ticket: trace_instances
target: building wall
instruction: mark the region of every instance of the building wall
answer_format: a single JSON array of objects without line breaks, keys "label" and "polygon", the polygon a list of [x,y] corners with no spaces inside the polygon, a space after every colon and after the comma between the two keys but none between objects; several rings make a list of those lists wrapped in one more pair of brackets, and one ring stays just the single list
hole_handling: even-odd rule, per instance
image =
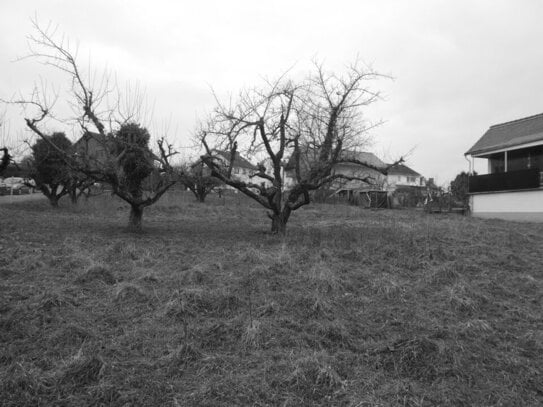
[{"label": "building wall", "polygon": [[470,205],[473,216],[484,218],[493,218],[522,221],[532,221],[543,222],[543,189],[535,189],[537,190],[506,192],[501,192],[478,194],[471,195],[470,200]]},{"label": "building wall", "polygon": [[392,174],[394,175],[388,174],[386,180],[386,184],[387,190],[395,190],[397,186],[419,186],[423,185],[422,176],[411,176],[396,174]]},{"label": "building wall", "polygon": [[360,165],[350,164],[339,164],[335,166],[334,165],[333,174],[338,174],[350,177],[354,177],[363,179],[367,177],[371,178],[368,183],[360,180],[347,180],[337,179],[331,186],[331,188],[339,190],[344,189],[351,190],[376,189],[380,189],[385,180],[384,175],[377,171]]}]

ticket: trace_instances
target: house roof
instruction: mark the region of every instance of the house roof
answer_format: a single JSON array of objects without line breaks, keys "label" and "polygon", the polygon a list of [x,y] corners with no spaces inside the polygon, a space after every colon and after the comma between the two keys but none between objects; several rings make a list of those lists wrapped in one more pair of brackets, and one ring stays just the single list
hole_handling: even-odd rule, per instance
[{"label": "house roof", "polygon": [[[234,158],[234,164],[233,162],[234,167],[250,169],[251,170],[258,170],[258,168],[249,161],[243,157],[237,152]],[[228,152],[220,150],[215,150],[214,153],[219,156],[223,158],[228,162],[229,161],[231,156],[230,152]]]},{"label": "house roof", "polygon": [[397,175],[416,176],[420,176],[422,175],[418,173],[404,164],[395,164],[388,169],[388,175]]},{"label": "house roof", "polygon": [[86,132],[73,144],[72,148],[76,151],[82,152],[83,151],[87,152],[101,150],[105,150],[110,143],[110,140],[108,140],[108,136],[105,136],[99,133],[91,132]]},{"label": "house roof", "polygon": [[84,142],[88,142],[90,140],[95,140],[100,142],[104,142],[107,138],[106,137],[99,133],[91,132],[85,132],[74,144],[74,146],[80,144]]},{"label": "house roof", "polygon": [[524,144],[539,141],[543,141],[543,113],[491,126],[485,133],[464,155],[475,155]]},{"label": "house roof", "polygon": [[[366,163],[370,166],[383,169],[384,170],[387,166],[386,164],[371,152],[361,152],[348,150],[344,150],[341,155],[342,159],[353,159],[361,162]],[[356,165],[358,164],[353,164]]]},{"label": "house roof", "polygon": [[[341,154],[341,159],[351,159],[366,163],[370,166],[384,169],[388,166],[371,152],[363,152],[348,150],[344,150]],[[310,161],[311,158],[317,159],[317,150],[308,150],[308,151],[305,157],[302,153],[301,161],[305,162],[306,167],[311,163],[305,161]],[[295,156],[291,155],[285,168],[286,171],[294,170],[295,166],[294,157]],[[359,164],[344,162],[346,163],[337,163],[343,165],[357,165]]]}]

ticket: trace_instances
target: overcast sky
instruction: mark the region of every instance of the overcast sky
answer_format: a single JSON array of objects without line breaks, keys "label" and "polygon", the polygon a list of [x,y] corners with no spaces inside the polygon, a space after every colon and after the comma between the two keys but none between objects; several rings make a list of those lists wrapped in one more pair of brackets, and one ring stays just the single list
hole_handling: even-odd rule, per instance
[{"label": "overcast sky", "polygon": [[[52,21],[70,38],[79,42],[82,62],[90,57],[93,68],[114,70],[122,80],[137,81],[146,88],[150,100],[154,102],[154,120],[171,117],[171,129],[176,130],[179,145],[189,145],[188,137],[197,119],[213,106],[210,87],[221,93],[259,84],[262,76],[275,77],[291,67],[302,69],[314,58],[324,61],[328,69],[339,70],[358,56],[379,72],[393,76],[394,80],[382,80],[374,85],[382,91],[384,98],[366,110],[367,117],[373,121],[384,120],[384,124],[372,132],[375,141],[369,150],[389,160],[411,151],[407,164],[427,178],[434,177],[442,185],[468,166],[463,155],[491,125],[543,112],[543,1],[539,0],[459,0],[269,1],[168,1],[62,0],[9,1],[0,2],[0,98],[10,97],[17,91],[29,92],[40,75],[53,83],[64,78],[33,61],[12,62],[27,52],[26,36],[32,32],[30,18],[35,15],[44,23]],[[21,118],[10,109],[8,116],[10,133],[18,132],[24,127]]]}]

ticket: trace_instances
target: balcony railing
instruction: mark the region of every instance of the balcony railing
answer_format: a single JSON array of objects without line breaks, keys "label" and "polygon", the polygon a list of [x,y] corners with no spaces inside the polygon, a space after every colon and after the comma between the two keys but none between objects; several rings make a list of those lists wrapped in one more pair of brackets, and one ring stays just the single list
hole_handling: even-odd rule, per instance
[{"label": "balcony railing", "polygon": [[539,168],[507,172],[484,175],[470,176],[469,179],[469,193],[488,192],[494,192],[510,190],[536,189],[541,187],[541,174]]}]

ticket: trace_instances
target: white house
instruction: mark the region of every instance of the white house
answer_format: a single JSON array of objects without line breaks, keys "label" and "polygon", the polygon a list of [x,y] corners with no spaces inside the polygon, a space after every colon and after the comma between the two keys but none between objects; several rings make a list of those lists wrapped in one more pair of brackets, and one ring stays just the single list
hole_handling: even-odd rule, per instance
[{"label": "white house", "polygon": [[[236,152],[236,154],[233,160],[232,169],[232,178],[245,183],[262,184],[267,186],[271,185],[270,181],[264,179],[259,177],[250,177],[258,171],[258,167]],[[230,152],[218,150],[214,150],[213,153],[222,163],[225,167],[229,165],[231,156]]]},{"label": "white house", "polygon": [[491,126],[486,132],[464,155],[471,156],[472,162],[476,159],[483,159],[487,161],[488,174],[469,177],[470,206],[473,215],[479,217],[534,221],[543,221],[543,189],[541,185],[543,162],[543,113],[532,116]]},{"label": "white house", "polygon": [[399,187],[425,187],[425,180],[422,175],[403,164],[397,164],[392,166],[388,169],[386,178],[385,189],[389,191],[395,191]]}]

